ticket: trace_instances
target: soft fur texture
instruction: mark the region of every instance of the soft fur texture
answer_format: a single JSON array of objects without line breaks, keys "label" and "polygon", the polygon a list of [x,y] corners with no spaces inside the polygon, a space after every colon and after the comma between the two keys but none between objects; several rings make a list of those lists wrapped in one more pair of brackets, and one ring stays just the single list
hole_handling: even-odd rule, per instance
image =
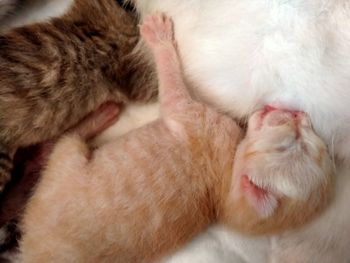
[{"label": "soft fur texture", "polygon": [[348,58],[345,54],[350,53],[350,5],[349,1],[315,0],[300,0],[292,1],[272,0],[234,1],[228,0],[220,1],[220,5],[214,0],[177,1],[165,0],[136,0],[136,5],[142,16],[155,11],[164,11],[174,19],[176,26],[176,36],[186,72],[190,79],[198,84],[198,92],[210,102],[238,117],[245,117],[265,104],[274,104],[285,108],[300,109],[309,113],[316,129],[332,146],[337,155],[350,158],[350,139],[346,140],[350,133],[350,125],[347,121],[350,117],[350,113],[347,103],[350,96],[350,90],[346,88],[350,81],[350,72],[348,68]]},{"label": "soft fur texture", "polygon": [[0,21],[7,15],[12,11],[15,9],[18,4],[19,1],[13,0],[1,0],[0,3]]},{"label": "soft fur texture", "polygon": [[102,103],[108,100],[124,103],[132,101],[145,102],[149,101],[156,97],[157,89],[153,66],[147,62],[147,56],[140,56],[134,53],[139,38],[139,34],[135,18],[124,10],[113,0],[104,1],[76,0],[67,13],[61,17],[45,23],[37,23],[8,30],[0,36],[0,190],[9,180],[12,166],[11,155],[18,147],[23,147],[50,139],[60,134]]},{"label": "soft fur texture", "polygon": [[[236,116],[245,118],[256,108],[266,104],[302,110],[308,113],[316,130],[326,141],[336,157],[337,175],[336,200],[330,210],[303,230],[257,241],[243,241],[240,236],[234,235],[217,239],[221,247],[225,247],[243,261],[260,262],[260,260],[275,262],[323,262],[349,262],[350,256],[348,246],[350,242],[350,214],[347,208],[350,184],[348,165],[350,161],[350,111],[348,105],[350,98],[350,11],[350,3],[346,0],[301,0],[291,1],[269,0],[238,1],[224,0],[219,2],[212,0],[196,0],[192,1],[178,0],[136,0],[136,5],[142,17],[146,14],[157,11],[164,11],[174,18],[179,47],[187,76],[196,83],[197,91],[203,98]],[[217,262],[226,260],[220,249],[212,249]],[[198,257],[189,250],[187,254],[187,260]],[[206,247],[206,238],[196,242],[200,246]],[[270,246],[265,246],[266,242],[270,242]],[[229,263],[230,253],[226,257]],[[256,250],[256,246],[263,248]]]},{"label": "soft fur texture", "polygon": [[74,0],[0,0],[0,29],[5,29],[11,27],[20,26],[25,25],[30,23],[39,22],[52,17],[56,17],[63,14],[74,4]]},{"label": "soft fur texture", "polygon": [[159,14],[149,18],[141,28],[142,34],[153,51],[158,72],[160,101],[162,115],[160,119],[128,134],[91,152],[82,138],[74,134],[61,139],[54,148],[40,182],[29,203],[23,218],[24,234],[21,243],[19,261],[28,263],[33,262],[150,262],[179,247],[210,224],[218,221],[230,228],[254,234],[271,233],[302,225],[321,211],[329,201],[332,191],[332,165],[324,144],[312,129],[306,114],[269,108],[256,112],[250,119],[246,138],[240,144],[235,155],[236,146],[241,133],[239,126],[228,116],[212,108],[191,99],[186,86],[173,40],[172,25],[169,19]]},{"label": "soft fur texture", "polygon": [[[348,108],[350,77],[350,43],[349,2],[345,0],[297,0],[293,1],[271,0],[223,0],[219,2],[214,0],[139,0],[137,4],[138,10],[143,14],[163,10],[175,18],[179,45],[187,75],[193,80],[198,82],[203,97],[237,117],[248,116],[257,106],[267,103],[274,103],[289,107],[296,107],[309,113],[316,129],[326,140],[331,150],[338,156],[347,160],[334,160],[337,168],[336,185],[336,198],[331,208],[321,217],[300,231],[288,232],[280,236],[257,238],[246,237],[219,227],[213,228],[195,240],[188,248],[171,258],[169,262],[205,262],[209,263],[226,262],[246,262],[255,263],[268,262],[339,263],[348,262],[350,258],[350,217],[348,202],[350,194],[349,163],[349,118],[350,112]],[[35,19],[47,19],[47,13],[37,11]],[[16,19],[30,21],[32,13],[28,12]],[[68,2],[59,0],[63,7]],[[56,10],[50,9],[52,15]]]}]

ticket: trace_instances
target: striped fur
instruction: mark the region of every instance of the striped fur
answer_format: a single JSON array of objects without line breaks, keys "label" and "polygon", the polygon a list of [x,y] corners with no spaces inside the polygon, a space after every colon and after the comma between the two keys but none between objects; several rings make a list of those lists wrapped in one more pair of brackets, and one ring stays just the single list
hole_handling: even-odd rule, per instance
[{"label": "striped fur", "polygon": [[9,179],[10,179],[10,175],[13,167],[12,168],[13,164],[12,159],[7,148],[8,147],[5,147],[0,144],[0,191],[2,191],[4,186]]},{"label": "striped fur", "polygon": [[0,21],[9,14],[15,10],[19,3],[24,1],[22,0],[1,0],[0,3]]},{"label": "striped fur", "polygon": [[[275,232],[303,225],[322,211],[330,201],[332,185],[331,178],[332,166],[324,144],[313,131],[305,115],[300,115],[297,120],[292,113],[283,111],[257,112],[251,119],[246,137],[241,141],[235,157],[236,148],[242,133],[238,125],[229,117],[208,106],[191,99],[182,76],[181,65],[175,49],[170,20],[161,15],[149,17],[141,29],[142,34],[153,51],[158,73],[162,117],[156,121],[91,151],[82,138],[73,134],[65,137],[59,141],[50,157],[42,178],[28,205],[23,218],[24,234],[20,246],[19,262],[119,262],[124,263],[153,262],[182,245],[211,224],[219,221],[229,227],[246,232],[258,234]],[[265,204],[265,197],[258,201],[260,193],[252,203],[251,198],[260,186],[262,194],[272,194],[277,202],[268,216],[256,205]],[[296,195],[291,190],[310,182],[309,186]],[[242,185],[244,172],[251,178],[249,185]],[[264,172],[259,174],[260,168],[264,168]]]},{"label": "striped fur", "polygon": [[[53,19],[47,22],[39,23],[12,29],[0,35],[0,143],[12,150],[20,146],[25,146],[46,140],[55,137],[76,123],[88,113],[107,100],[112,100],[126,103],[130,101],[148,101],[156,97],[157,88],[152,65],[144,60],[144,56],[139,55],[137,45],[139,37],[136,19],[120,7],[115,0],[76,0],[68,12],[61,17]],[[2,186],[9,178],[9,173],[1,173],[0,185]]]}]

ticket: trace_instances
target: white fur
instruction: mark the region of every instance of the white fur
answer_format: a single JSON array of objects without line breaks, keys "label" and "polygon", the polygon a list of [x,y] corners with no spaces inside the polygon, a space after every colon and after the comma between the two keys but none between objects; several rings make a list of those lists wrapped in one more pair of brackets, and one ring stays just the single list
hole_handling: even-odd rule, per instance
[{"label": "white fur", "polygon": [[[346,0],[171,0],[135,0],[143,15],[157,11],[164,11],[175,19],[176,36],[187,75],[198,84],[198,92],[207,100],[239,117],[244,117],[257,108],[267,103],[285,107],[300,109],[308,112],[317,131],[328,143],[330,150],[350,163],[350,3]],[[219,227],[212,228],[165,262],[172,263],[200,262],[205,263],[229,262],[272,263],[286,262],[295,263],[343,263],[350,261],[350,212],[349,208],[350,186],[350,166],[338,164],[336,199],[330,209],[318,219],[304,229],[273,237],[250,238],[229,232]],[[61,1],[64,7],[68,0]]]},{"label": "white fur", "polygon": [[199,92],[211,102],[239,117],[243,117],[267,103],[298,109],[308,112],[316,129],[326,141],[334,143],[335,151],[343,157],[350,156],[350,140],[344,141],[350,134],[350,122],[346,123],[350,118],[350,111],[347,103],[350,98],[350,70],[345,70],[350,68],[350,43],[350,5],[348,1],[320,0],[289,1],[275,0],[261,0],[241,1],[223,0],[219,3],[214,0],[195,0],[191,1],[179,0],[138,0],[140,6],[147,5],[146,12],[150,13],[159,10],[164,11],[175,18],[176,36],[187,74],[198,86]]},{"label": "white fur", "polygon": [[[144,15],[156,11],[164,11],[175,19],[176,36],[187,75],[197,84],[198,92],[207,100],[239,117],[244,117],[263,105],[268,104],[306,111],[310,116],[315,129],[328,143],[330,149],[340,158],[344,158],[350,163],[350,109],[348,105],[350,98],[350,2],[346,0],[235,0],[190,0],[138,0],[138,6]],[[239,236],[214,230],[215,238],[220,245],[211,247],[213,240],[205,234],[177,256],[177,261],[175,256],[168,262],[240,262],[237,257],[241,257],[241,262],[301,262],[306,263],[346,262],[350,261],[350,211],[348,207],[350,183],[349,170],[346,166],[338,165],[336,200],[329,210],[305,229],[267,239],[246,240]],[[208,256],[198,261],[201,253]],[[259,250],[256,246],[264,248]]]}]

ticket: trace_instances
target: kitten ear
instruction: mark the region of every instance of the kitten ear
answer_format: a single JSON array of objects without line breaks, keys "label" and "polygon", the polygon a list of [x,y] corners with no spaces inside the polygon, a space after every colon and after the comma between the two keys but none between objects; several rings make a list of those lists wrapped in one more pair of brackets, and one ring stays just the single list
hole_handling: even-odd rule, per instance
[{"label": "kitten ear", "polygon": [[251,181],[247,175],[243,175],[241,178],[241,188],[244,195],[249,203],[262,218],[266,218],[272,215],[276,209],[278,205],[277,197],[271,192],[258,186]]}]

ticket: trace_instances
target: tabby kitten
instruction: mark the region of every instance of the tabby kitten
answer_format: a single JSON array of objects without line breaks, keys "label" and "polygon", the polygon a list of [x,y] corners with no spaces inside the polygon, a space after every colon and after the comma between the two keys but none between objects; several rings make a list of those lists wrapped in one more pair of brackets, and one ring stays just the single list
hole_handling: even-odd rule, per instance
[{"label": "tabby kitten", "polygon": [[302,225],[321,211],[330,199],[332,166],[325,145],[313,131],[305,114],[267,108],[256,113],[251,117],[246,137],[240,144],[235,157],[236,146],[241,137],[241,130],[234,120],[210,107],[191,99],[186,87],[174,42],[171,20],[162,15],[155,15],[145,20],[141,33],[153,52],[157,66],[162,117],[158,120],[102,146],[94,151],[90,150],[82,138],[73,134],[61,139],[54,148],[42,178],[28,205],[23,219],[24,233],[20,246],[20,262],[151,262],[183,244],[210,224],[220,222],[231,228],[255,234],[268,233]]},{"label": "tabby kitten", "polygon": [[76,0],[68,12],[63,16],[44,23],[39,23],[12,29],[0,36],[0,190],[10,178],[10,172],[12,168],[12,154],[16,148],[40,142],[58,135],[77,122],[84,116],[106,100],[114,100],[119,102],[138,101],[148,101],[156,97],[157,92],[156,79],[153,74],[153,68],[148,61],[147,56],[138,56],[135,52],[139,37],[136,19],[120,7],[115,0]]},{"label": "tabby kitten", "polygon": [[19,0],[0,0],[0,21],[7,15],[14,10],[19,3],[23,1]]}]

